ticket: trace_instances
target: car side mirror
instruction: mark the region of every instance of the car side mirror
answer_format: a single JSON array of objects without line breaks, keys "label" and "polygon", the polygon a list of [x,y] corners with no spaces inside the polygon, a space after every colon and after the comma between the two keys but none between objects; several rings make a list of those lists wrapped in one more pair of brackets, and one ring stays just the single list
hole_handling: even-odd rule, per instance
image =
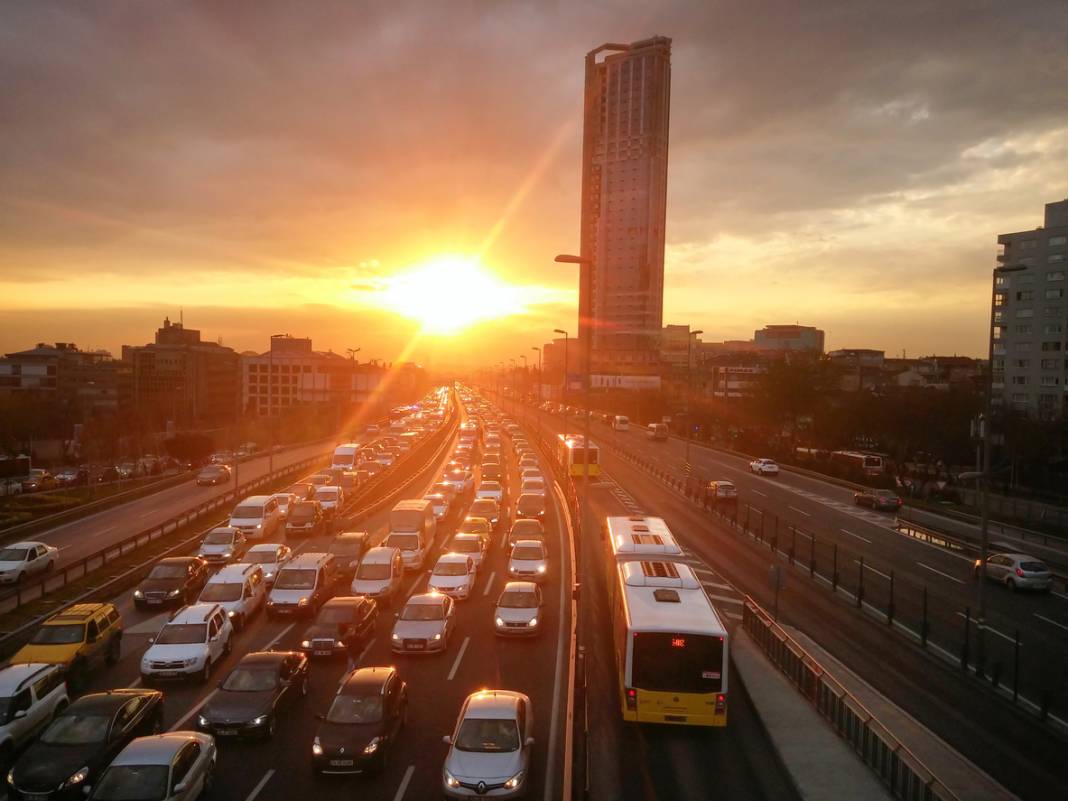
[{"label": "car side mirror", "polygon": [[534,737],[530,736],[525,739],[525,745],[528,746],[533,746],[535,741]]},{"label": "car side mirror", "polygon": [[26,710],[18,710],[12,714],[12,719],[20,719],[26,717]]},{"label": "car side mirror", "polygon": [[157,639],[153,636],[154,637],[150,637],[148,641],[150,645],[154,644],[156,640]]},{"label": "car side mirror", "polygon": [[399,612],[395,612],[393,616],[394,616],[395,619],[399,619]]},{"label": "car side mirror", "polygon": [[175,785],[172,792],[176,795],[184,792],[187,786],[184,781]]},{"label": "car side mirror", "polygon": [[446,735],[442,737],[442,742],[448,745],[452,745],[452,739],[450,735]]}]

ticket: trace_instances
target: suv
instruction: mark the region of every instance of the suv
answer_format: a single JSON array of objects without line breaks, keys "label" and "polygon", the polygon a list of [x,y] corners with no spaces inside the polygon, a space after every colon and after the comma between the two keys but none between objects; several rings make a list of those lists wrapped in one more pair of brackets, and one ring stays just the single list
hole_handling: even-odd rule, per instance
[{"label": "suv", "polygon": [[166,679],[194,677],[205,683],[210,676],[212,666],[230,653],[232,646],[233,627],[223,607],[219,604],[197,603],[180,609],[151,641],[151,645],[142,658],[140,669],[143,684],[147,686],[157,679]]},{"label": "suv", "polygon": [[279,615],[297,614],[307,616],[314,616],[325,602],[333,595],[336,582],[335,559],[330,553],[302,553],[288,562],[278,573],[267,602],[267,615],[269,619]]},{"label": "suv", "polygon": [[45,621],[34,633],[29,643],[21,648],[11,660],[11,664],[45,663],[61,665],[73,683],[83,684],[90,669],[117,662],[119,658],[123,631],[121,617],[112,603],[80,603],[60,612]]},{"label": "suv", "polygon": [[322,506],[318,500],[303,500],[290,504],[285,529],[286,537],[305,536],[318,536],[322,534],[325,523]]},{"label": "suv", "polygon": [[55,715],[70,704],[62,668],[52,664],[28,663],[8,666],[0,670],[0,708],[4,709],[0,717],[0,770],[6,776],[13,762],[14,754],[49,723]]},{"label": "suv", "polygon": [[249,618],[255,615],[264,606],[266,594],[266,585],[262,567],[257,564],[240,563],[224,567],[209,579],[200,595],[199,603],[218,603],[226,612],[236,630],[242,629]]}]

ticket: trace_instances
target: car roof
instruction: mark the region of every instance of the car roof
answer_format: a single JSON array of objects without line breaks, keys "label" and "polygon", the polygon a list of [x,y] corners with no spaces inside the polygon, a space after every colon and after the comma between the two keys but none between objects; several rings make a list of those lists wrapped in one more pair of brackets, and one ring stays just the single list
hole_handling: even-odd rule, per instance
[{"label": "car roof", "polygon": [[501,592],[514,592],[535,593],[537,589],[537,583],[530,581],[508,581]]},{"label": "car roof", "polygon": [[371,599],[361,596],[335,596],[324,603],[322,608],[357,607],[369,603]]},{"label": "car roof", "polygon": [[160,691],[138,688],[121,688],[107,691],[83,695],[72,702],[68,708],[68,713],[84,713],[89,712],[112,713],[117,710],[131,699],[137,697],[161,695]]},{"label": "car roof", "polygon": [[515,719],[517,712],[517,707],[520,700],[530,701],[524,694],[508,690],[481,690],[468,696],[465,704],[464,717],[471,717],[501,719]]},{"label": "car roof", "polygon": [[286,658],[293,655],[293,652],[281,651],[261,651],[259,652],[252,652],[247,654],[239,660],[238,666],[273,666],[279,664]]},{"label": "car roof", "polygon": [[196,603],[179,609],[168,623],[171,624],[180,624],[201,623],[206,622],[211,613],[219,607],[214,603]]},{"label": "car roof", "polygon": [[208,583],[221,583],[227,581],[243,580],[248,575],[252,574],[259,565],[248,563],[237,563],[224,566],[208,579]]},{"label": "car roof", "polygon": [[1015,560],[1020,561],[1042,562],[1042,560],[1036,557],[1026,554],[1014,552],[1004,552],[995,555],[1006,556]]},{"label": "car roof", "polygon": [[7,666],[7,667],[0,669],[0,696],[9,697],[20,690],[27,681],[39,675],[43,675],[51,669],[56,671],[59,667],[51,664],[35,663],[31,662]]},{"label": "car roof", "polygon": [[187,743],[194,740],[204,742],[204,736],[193,732],[179,731],[137,738],[127,745],[116,757],[111,763],[112,766],[125,765],[135,765],[170,764],[178,750]]},{"label": "car roof", "polygon": [[[512,525],[511,530],[515,530],[518,528],[532,528],[536,527],[540,530],[544,529],[541,521],[529,518],[520,518],[522,519],[515,520]],[[534,496],[538,498],[542,496]]]},{"label": "car roof", "polygon": [[399,549],[391,546],[376,546],[367,550],[363,557],[363,561],[373,561],[380,558],[393,558],[394,555],[399,554]]},{"label": "car roof", "polygon": [[466,563],[470,558],[468,554],[457,553],[453,552],[447,552],[438,557],[438,563]]},{"label": "car roof", "polygon": [[334,542],[341,540],[341,541],[348,540],[364,540],[370,535],[365,531],[356,532],[356,531],[337,533],[333,539]]},{"label": "car roof", "polygon": [[450,539],[453,541],[459,540],[468,541],[475,541],[482,542],[482,537],[480,534],[468,532],[458,532]]},{"label": "car roof", "polygon": [[24,548],[35,547],[41,545],[47,545],[47,543],[32,541],[24,541],[13,543],[3,546],[5,548]]},{"label": "car roof", "polygon": [[237,505],[252,504],[262,504],[267,502],[271,496],[267,495],[254,495],[246,497]]},{"label": "car roof", "polygon": [[80,603],[72,606],[58,613],[45,621],[44,625],[79,622],[84,622],[113,606],[109,603]]},{"label": "car roof", "polygon": [[446,596],[437,592],[429,592],[411,595],[405,604],[410,604],[431,605],[440,604]]},{"label": "car roof", "polygon": [[526,539],[516,540],[512,548],[525,547],[537,547],[544,552],[545,548],[545,543],[541,540]]},{"label": "car roof", "polygon": [[257,543],[250,548],[246,553],[257,552],[275,551],[281,547],[283,547],[283,543]]},{"label": "car roof", "polygon": [[208,533],[210,534],[222,532],[227,533],[234,535],[241,532],[240,530],[234,527],[228,526],[218,526],[211,529]]},{"label": "car roof", "polygon": [[167,557],[159,560],[156,564],[179,565],[186,565],[200,561],[198,557],[194,556],[176,556],[174,557]]},{"label": "car roof", "polygon": [[338,691],[338,694],[349,694],[346,691],[372,689],[381,691],[386,681],[397,672],[395,667],[389,666],[377,666],[375,667],[361,667],[351,672]]},{"label": "car roof", "polygon": [[330,558],[330,554],[322,552],[304,552],[296,556],[287,564],[285,569],[296,568],[308,568],[317,567],[325,561]]}]

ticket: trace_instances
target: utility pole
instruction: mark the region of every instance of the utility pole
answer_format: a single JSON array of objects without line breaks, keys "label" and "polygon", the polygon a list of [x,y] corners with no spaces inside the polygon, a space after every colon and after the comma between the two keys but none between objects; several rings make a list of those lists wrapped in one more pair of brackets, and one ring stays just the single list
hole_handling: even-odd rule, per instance
[{"label": "utility pole", "polygon": [[[581,344],[583,350],[584,400],[584,415],[583,486],[581,508],[580,532],[584,532],[589,512],[590,503],[589,492],[589,463],[591,424],[591,359],[592,321],[588,310],[584,322],[582,318],[584,310],[580,308],[580,340],[583,322],[585,326],[585,337]],[[560,254],[555,257],[555,262],[577,264],[580,268],[580,283],[584,277],[581,272],[591,270],[592,265],[591,261],[574,255]]]},{"label": "utility pole", "polygon": [[690,466],[690,450],[693,425],[693,419],[691,411],[691,406],[693,391],[692,375],[693,371],[692,348],[693,338],[704,333],[702,329],[688,332],[687,357],[687,385],[686,414],[687,434],[685,446],[685,471],[687,478],[687,486],[689,486]]},{"label": "utility pole", "polygon": [[562,373],[563,377],[561,391],[561,406],[563,421],[563,433],[567,435],[567,408],[566,397],[568,377],[568,332],[561,329],[554,329],[554,333],[561,334],[564,336],[564,356]]}]

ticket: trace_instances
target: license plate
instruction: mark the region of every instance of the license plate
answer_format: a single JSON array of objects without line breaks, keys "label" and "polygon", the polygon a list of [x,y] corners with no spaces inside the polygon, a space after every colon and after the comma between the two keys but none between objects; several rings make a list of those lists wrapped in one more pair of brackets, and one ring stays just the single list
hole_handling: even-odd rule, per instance
[{"label": "license plate", "polygon": [[330,656],[333,652],[330,650],[316,650],[312,653],[316,656]]},{"label": "license plate", "polygon": [[46,794],[24,794],[23,797],[27,801],[47,801],[49,796]]},{"label": "license plate", "polygon": [[181,674],[177,671],[157,671],[156,676],[164,678],[169,678],[176,677]]},{"label": "license plate", "polygon": [[354,760],[350,759],[334,759],[329,761],[332,767],[348,767],[354,765]]},{"label": "license plate", "polygon": [[425,649],[425,643],[408,643],[406,647],[410,650],[420,650]]},{"label": "license plate", "polygon": [[150,605],[157,605],[162,603],[162,599],[148,599],[147,602]]},{"label": "license plate", "polygon": [[216,731],[216,735],[223,736],[236,736],[237,732],[236,729],[220,729]]}]

